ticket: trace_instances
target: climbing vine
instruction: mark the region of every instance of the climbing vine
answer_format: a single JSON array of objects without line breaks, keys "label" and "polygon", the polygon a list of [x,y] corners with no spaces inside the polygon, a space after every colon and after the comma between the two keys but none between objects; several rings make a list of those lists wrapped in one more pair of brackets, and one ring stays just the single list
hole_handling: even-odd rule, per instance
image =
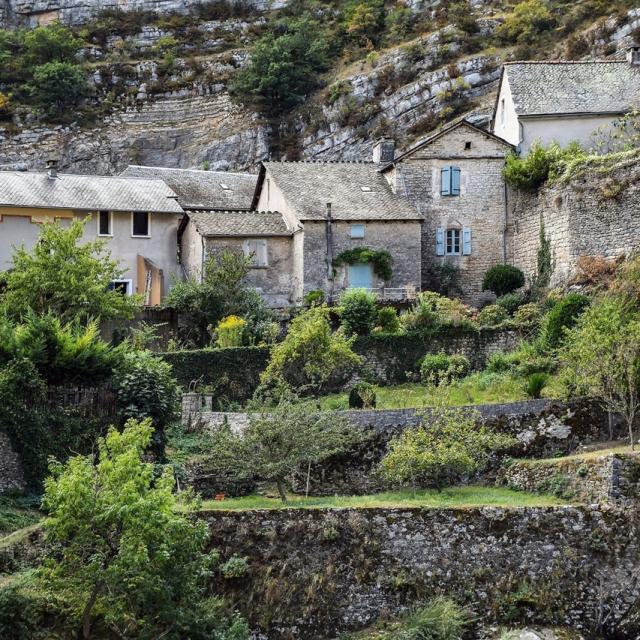
[{"label": "climbing vine", "polygon": [[333,263],[334,267],[346,265],[371,263],[375,274],[386,281],[390,280],[392,273],[392,267],[393,259],[388,251],[382,250],[374,250],[368,247],[360,247],[349,249],[342,252],[334,259]]},{"label": "climbing vine", "polygon": [[551,240],[546,235],[544,220],[540,215],[540,223],[539,242],[537,254],[537,273],[533,284],[533,288],[539,290],[548,288],[554,268],[551,244]]}]

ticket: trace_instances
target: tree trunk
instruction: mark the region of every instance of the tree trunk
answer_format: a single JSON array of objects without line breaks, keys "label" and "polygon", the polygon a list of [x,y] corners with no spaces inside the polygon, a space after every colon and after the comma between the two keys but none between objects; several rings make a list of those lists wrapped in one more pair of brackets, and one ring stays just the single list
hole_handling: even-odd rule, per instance
[{"label": "tree trunk", "polygon": [[281,500],[286,503],[287,501],[287,497],[285,492],[283,483],[281,479],[277,479],[279,480],[276,480],[278,490]]},{"label": "tree trunk", "polygon": [[634,425],[633,423],[633,419],[628,420],[629,438],[630,436],[631,451],[635,451],[634,433],[633,429]]},{"label": "tree trunk", "polygon": [[88,640],[90,638],[91,624],[91,613],[96,601],[102,586],[102,582],[98,581],[94,586],[92,591],[83,611],[82,618],[82,636],[84,640]]}]

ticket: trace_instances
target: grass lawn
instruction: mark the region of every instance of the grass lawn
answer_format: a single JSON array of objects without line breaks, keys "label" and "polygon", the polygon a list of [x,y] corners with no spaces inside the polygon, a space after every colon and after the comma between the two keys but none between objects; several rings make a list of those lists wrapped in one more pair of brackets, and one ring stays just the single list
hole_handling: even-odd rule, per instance
[{"label": "grass lawn", "polygon": [[568,503],[551,495],[526,493],[500,487],[465,486],[445,489],[440,492],[433,490],[420,490],[414,493],[410,490],[383,493],[366,496],[337,496],[305,498],[301,496],[289,496],[289,501],[284,505],[279,499],[255,495],[218,501],[208,500],[203,502],[202,510],[240,510],[296,508],[380,508],[407,507],[442,508],[467,508],[483,506],[495,506],[509,508],[532,506],[556,506]]},{"label": "grass lawn", "polygon": [[38,522],[44,517],[42,512],[37,507],[37,501],[31,498],[21,497],[0,496],[0,537],[34,524]]},{"label": "grass lawn", "polygon": [[[493,374],[480,372],[471,375],[451,385],[451,402],[455,405],[463,405],[501,403],[519,401],[529,399],[525,389],[525,379],[503,374]],[[415,408],[434,405],[433,393],[428,392],[424,384],[416,383],[406,383],[400,385],[376,387],[377,401],[377,409]],[[321,407],[325,410],[348,409],[348,392],[326,396],[321,399]],[[547,385],[543,390],[543,397],[553,398],[561,396],[561,388],[557,377],[551,377]]]}]

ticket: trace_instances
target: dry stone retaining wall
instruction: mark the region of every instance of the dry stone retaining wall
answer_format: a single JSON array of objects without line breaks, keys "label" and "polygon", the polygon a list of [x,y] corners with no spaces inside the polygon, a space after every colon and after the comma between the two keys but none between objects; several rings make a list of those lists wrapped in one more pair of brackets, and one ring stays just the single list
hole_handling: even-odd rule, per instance
[{"label": "dry stone retaining wall", "polygon": [[250,512],[204,512],[212,533],[211,546],[221,551],[223,561],[235,554],[248,558],[249,570],[245,578],[222,581],[226,594],[243,609],[262,640],[337,638],[342,630],[363,628],[382,616],[395,616],[407,607],[442,592],[471,607],[479,619],[515,622],[565,624],[590,634],[600,613],[613,612],[607,617],[608,627],[617,627],[618,638],[637,638],[637,630],[618,623],[640,594],[631,574],[639,568],[638,515],[635,511],[601,507],[597,508],[575,507],[502,509],[489,507],[463,510],[433,509],[400,509],[261,510]]},{"label": "dry stone retaining wall", "polygon": [[22,491],[26,488],[26,484],[19,456],[13,448],[8,435],[0,430],[0,494],[12,491]]}]

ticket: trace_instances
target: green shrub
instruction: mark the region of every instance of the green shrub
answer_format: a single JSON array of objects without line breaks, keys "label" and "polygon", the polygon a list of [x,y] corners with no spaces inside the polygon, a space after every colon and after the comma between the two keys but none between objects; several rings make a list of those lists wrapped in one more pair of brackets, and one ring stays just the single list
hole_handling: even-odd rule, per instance
[{"label": "green shrub", "polygon": [[397,640],[459,640],[463,637],[465,629],[470,623],[469,617],[459,605],[451,599],[441,596],[431,599],[425,607],[416,609],[408,615],[402,624],[400,634],[396,636]]},{"label": "green shrub", "polygon": [[365,246],[361,246],[346,250],[340,253],[334,260],[334,266],[357,264],[371,264],[375,274],[379,276],[382,280],[386,281],[391,280],[393,259],[390,253],[385,250],[375,250]]},{"label": "green shrub", "polygon": [[482,286],[484,290],[489,290],[495,293],[499,297],[512,292],[525,285],[524,273],[518,268],[512,265],[500,264],[491,268],[485,273]]},{"label": "green shrub", "polygon": [[246,324],[246,320],[234,315],[230,315],[221,320],[216,327],[216,333],[217,337],[216,344],[219,348],[230,348],[242,346],[243,338],[243,334]]},{"label": "green shrub", "polygon": [[512,293],[507,293],[497,298],[496,303],[500,307],[504,308],[508,315],[513,316],[518,309],[525,304],[526,297],[523,293],[517,292],[510,292]]},{"label": "green shrub", "polygon": [[470,370],[470,362],[464,355],[460,354],[446,355],[448,354],[442,353],[426,355],[422,360],[420,364],[420,369],[421,379],[423,383],[427,384],[439,379],[448,379],[461,378],[467,375]]},{"label": "green shrub", "polygon": [[309,307],[316,305],[322,305],[325,301],[325,293],[321,290],[312,290],[305,295],[303,301],[305,306]]},{"label": "green shrub", "polygon": [[247,558],[239,556],[235,554],[231,557],[220,566],[220,572],[225,579],[232,579],[244,577],[249,572],[249,566]]},{"label": "green shrub", "polygon": [[355,384],[350,390],[348,399],[349,407],[357,409],[366,408],[368,409],[376,407],[376,394],[374,386],[366,382],[362,381]]},{"label": "green shrub", "polygon": [[381,332],[388,333],[397,333],[401,327],[397,311],[394,307],[387,306],[378,310],[377,325],[380,328]]},{"label": "green shrub", "polygon": [[536,399],[540,398],[541,394],[549,379],[549,374],[542,372],[536,372],[528,376],[526,384],[526,391],[529,397]]},{"label": "green shrub", "polygon": [[543,348],[549,350],[554,350],[561,346],[564,340],[565,330],[571,328],[575,325],[578,318],[586,309],[590,302],[589,298],[581,294],[571,293],[557,303],[552,308],[543,320],[540,341]]},{"label": "green shrub", "polygon": [[488,357],[486,370],[491,373],[510,373],[517,376],[528,376],[534,373],[540,372],[544,372],[548,373],[553,371],[555,367],[555,362],[551,357],[541,352],[538,345],[532,342],[522,342],[516,350],[508,353],[495,353]]},{"label": "green shrub", "polygon": [[492,305],[489,305],[483,308],[478,315],[478,321],[481,327],[496,327],[502,325],[508,318],[508,312],[501,306],[496,304]]},{"label": "green shrub", "polygon": [[40,638],[45,639],[48,635],[43,623],[47,612],[46,599],[35,594],[34,589],[29,589],[24,586],[14,584],[0,588],[0,638],[15,640],[35,640]]},{"label": "green shrub", "polygon": [[419,293],[411,309],[400,317],[401,324],[409,331],[415,331],[432,330],[440,326],[461,327],[475,328],[472,318],[472,309],[458,300],[451,299],[431,291]]},{"label": "green shrub", "polygon": [[79,104],[80,100],[88,94],[88,87],[84,72],[77,64],[66,62],[49,62],[35,68],[33,75],[33,83],[29,85],[29,91],[38,106],[51,117],[59,117],[67,110]]},{"label": "green shrub", "polygon": [[547,3],[542,0],[524,0],[515,6],[512,12],[506,15],[504,22],[498,27],[497,34],[502,40],[508,43],[527,43],[534,39],[541,33],[553,27],[556,20],[550,11]]},{"label": "green shrub", "polygon": [[355,334],[362,335],[368,335],[374,328],[377,316],[376,301],[376,295],[364,289],[349,289],[343,293],[340,299],[340,316],[345,332],[349,335]]},{"label": "green shrub", "polygon": [[513,315],[513,318],[516,323],[520,325],[535,325],[541,321],[542,313],[540,306],[535,303],[527,303],[518,308]]}]

